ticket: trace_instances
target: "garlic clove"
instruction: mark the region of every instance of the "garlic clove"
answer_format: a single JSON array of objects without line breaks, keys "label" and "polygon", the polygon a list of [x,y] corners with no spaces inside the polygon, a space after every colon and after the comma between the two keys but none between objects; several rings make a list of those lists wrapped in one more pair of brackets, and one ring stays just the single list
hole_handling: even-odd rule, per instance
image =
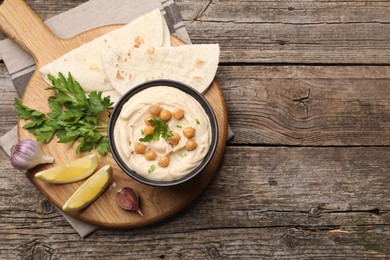
[{"label": "garlic clove", "polygon": [[117,204],[122,208],[126,210],[135,211],[142,216],[143,216],[143,214],[140,209],[139,206],[139,196],[137,192],[131,188],[129,187],[124,187],[119,191],[117,192],[116,201],[117,199]]}]

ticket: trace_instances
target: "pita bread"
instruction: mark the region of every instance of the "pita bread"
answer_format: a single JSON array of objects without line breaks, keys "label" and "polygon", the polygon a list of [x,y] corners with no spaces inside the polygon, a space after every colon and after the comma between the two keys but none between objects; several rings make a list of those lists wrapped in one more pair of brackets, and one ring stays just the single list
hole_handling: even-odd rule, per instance
[{"label": "pita bread", "polygon": [[110,101],[114,103],[114,105],[115,105],[117,101],[121,98],[122,95],[114,89],[109,89],[111,90],[103,91],[102,93],[102,97],[106,97],[108,96],[110,97]]},{"label": "pita bread", "polygon": [[[166,47],[170,47],[171,45],[171,35],[167,24],[163,16],[162,15],[163,25],[163,44],[161,46]],[[155,46],[151,46],[151,47],[155,47]],[[160,47],[158,46],[156,46],[156,47]]]},{"label": "pita bread", "polygon": [[107,50],[102,51],[102,59],[105,72],[113,87],[122,95],[133,87],[139,84],[150,80],[163,79],[169,79],[183,82],[193,87],[201,93],[203,93],[207,90],[214,78],[218,67],[220,50],[218,44],[202,44],[198,45],[184,45],[176,47],[143,48],[135,49],[130,52]]},{"label": "pita bread", "polygon": [[114,91],[104,72],[100,54],[103,50],[129,50],[142,47],[158,47],[166,45],[170,47],[170,40],[164,35],[166,23],[158,8],[152,11],[134,20],[128,24],[120,28],[95,39],[90,42],[85,44],[78,48],[73,50],[40,69],[40,71],[46,81],[49,73],[56,76],[60,72],[67,75],[69,71],[74,78],[78,81],[87,93],[93,91]]}]

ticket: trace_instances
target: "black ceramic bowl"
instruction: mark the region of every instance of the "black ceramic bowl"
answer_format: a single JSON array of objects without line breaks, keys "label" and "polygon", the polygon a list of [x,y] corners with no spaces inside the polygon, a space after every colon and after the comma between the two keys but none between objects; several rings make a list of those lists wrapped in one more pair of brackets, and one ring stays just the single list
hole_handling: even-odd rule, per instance
[{"label": "black ceramic bowl", "polygon": [[[122,96],[115,106],[110,116],[108,127],[108,136],[109,144],[113,157],[121,169],[132,178],[142,183],[153,186],[171,186],[180,184],[193,178],[199,174],[208,164],[213,156],[217,146],[218,136],[218,127],[216,117],[211,107],[206,99],[197,91],[193,88],[183,83],[170,80],[155,80],[140,84],[130,90]],[[156,181],[148,179],[138,174],[134,171],[130,169],[121,157],[116,147],[114,136],[114,129],[118,117],[124,104],[133,96],[139,92],[151,87],[155,87],[157,86],[166,86],[178,89],[188,94],[198,101],[204,109],[210,120],[211,132],[211,141],[209,150],[202,162],[193,170],[188,174],[179,179],[171,181]]]}]

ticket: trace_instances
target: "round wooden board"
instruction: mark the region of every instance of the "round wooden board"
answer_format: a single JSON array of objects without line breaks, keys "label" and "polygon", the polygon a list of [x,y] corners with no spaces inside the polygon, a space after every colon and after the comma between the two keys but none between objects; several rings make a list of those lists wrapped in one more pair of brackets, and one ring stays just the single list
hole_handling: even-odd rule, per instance
[{"label": "round wooden board", "polygon": [[[99,167],[108,164],[112,165],[114,172],[113,184],[88,208],[73,216],[83,221],[100,226],[119,228],[131,228],[145,226],[162,220],[175,214],[187,206],[208,186],[219,166],[224,151],[227,134],[227,112],[223,94],[218,83],[215,79],[205,95],[215,113],[218,121],[219,132],[217,149],[211,162],[199,176],[184,184],[172,187],[153,187],[142,184],[127,176],[116,164],[111,155],[99,156]],[[58,48],[40,49],[41,53],[33,53],[37,63],[37,67],[24,93],[22,101],[24,105],[42,111],[48,112],[47,98],[53,93],[46,90],[47,85],[38,71],[39,68],[72,49],[120,26],[107,26],[91,30],[70,39],[54,39]],[[84,181],[71,184],[55,185],[43,182],[35,178],[32,174],[47,168],[67,163],[86,154],[76,155],[74,147],[70,148],[64,144],[58,143],[55,137],[49,144],[40,144],[45,153],[56,158],[54,164],[35,167],[30,172],[33,181],[40,191],[60,209],[66,201]],[[115,200],[116,192],[127,185],[139,192],[141,209],[144,215],[143,217],[133,212],[126,211],[118,207]],[[36,138],[22,127],[27,122],[20,119],[18,124],[19,140]],[[172,45],[179,45],[184,43],[178,39],[172,36]],[[40,36],[43,32],[35,32]],[[39,46],[32,45],[36,50]]]}]

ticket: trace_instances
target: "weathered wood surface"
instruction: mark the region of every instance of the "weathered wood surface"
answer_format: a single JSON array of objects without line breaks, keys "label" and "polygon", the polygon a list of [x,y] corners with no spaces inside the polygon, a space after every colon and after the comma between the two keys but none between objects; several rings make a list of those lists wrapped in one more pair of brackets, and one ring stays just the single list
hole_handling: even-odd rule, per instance
[{"label": "weathered wood surface", "polygon": [[305,1],[298,0],[286,1],[259,1],[255,0],[241,1],[232,0],[220,1],[205,0],[197,1],[184,0],[177,1],[192,39],[194,43],[206,43],[218,42],[223,50],[221,57],[221,62],[290,63],[357,63],[390,64],[390,51],[389,47],[390,37],[390,2],[385,0],[379,1],[363,1],[359,0],[347,1],[323,1],[319,0]]},{"label": "weathered wood surface", "polygon": [[[377,145],[390,145],[390,66],[221,66],[217,77],[223,88],[228,108],[228,114],[231,126],[236,135],[231,144],[302,145],[340,146]],[[15,94],[4,66],[0,71],[0,78],[4,80],[5,89],[2,100],[0,114],[3,119],[0,123],[0,134],[4,134],[16,120],[12,105]]]},{"label": "weathered wood surface", "polygon": [[[241,147],[228,147],[222,166],[210,186],[189,209],[163,223],[142,229],[128,230],[100,230],[82,242],[54,209],[22,174],[16,172],[1,159],[1,164],[6,166],[1,183],[14,183],[1,189],[0,195],[4,203],[0,205],[1,219],[0,234],[14,239],[4,241],[0,247],[4,257],[22,256],[32,251],[44,250],[54,258],[70,259],[88,253],[89,257],[108,256],[134,256],[151,258],[165,255],[167,259],[183,257],[192,258],[211,257],[218,253],[222,257],[279,257],[284,256],[297,257],[331,256],[347,254],[351,257],[385,257],[390,251],[390,213],[389,192],[390,182],[386,170],[390,162],[390,148],[331,148]],[[129,244],[134,249],[128,250]]]},{"label": "weathered wood surface", "polygon": [[[168,259],[185,257],[190,258],[239,257],[289,257],[293,258],[337,256],[364,257],[388,257],[390,234],[389,226],[390,216],[389,189],[390,183],[386,170],[390,162],[390,148],[297,148],[275,147],[228,147],[222,166],[212,184],[189,209],[163,223],[142,229],[130,230],[99,230],[82,242],[64,220],[23,175],[10,167],[2,152],[0,163],[5,167],[1,177],[2,187],[0,191],[1,202],[0,207],[0,235],[8,238],[0,245],[1,257],[13,259],[31,255],[65,259],[85,256],[94,257],[133,256],[151,258],[165,255]],[[129,243],[137,250],[127,250]]]},{"label": "weathered wood surface", "polygon": [[[12,168],[4,152],[0,150],[0,242],[0,259],[79,259],[84,257],[126,259],[195,259],[330,258],[382,259],[390,258],[390,29],[390,1],[242,1],[176,0],[194,43],[220,43],[222,65],[218,72],[218,79],[223,88],[228,107],[229,122],[236,136],[229,143],[221,166],[212,183],[187,210],[162,223],[136,230],[100,230],[82,240],[57,211],[37,190],[22,173]],[[4,65],[0,63],[0,136],[12,128],[17,119],[13,111],[13,100],[16,95]],[[43,20],[87,1],[29,0],[29,4]]]},{"label": "weathered wood surface", "polygon": [[229,119],[236,136],[231,143],[238,144],[305,145],[334,145],[338,146],[373,145],[390,145],[390,66],[224,66],[219,71],[218,77],[223,87],[229,112]]},{"label": "weathered wood surface", "polygon": [[[370,64],[390,64],[390,2],[385,0],[379,1],[364,1],[360,0],[346,1],[322,1],[318,0],[304,1],[297,0],[285,1],[261,1],[253,0],[243,1],[231,0],[219,1],[203,0],[199,1],[183,0],[176,1],[194,43],[219,43],[221,47],[221,62],[256,63],[338,63],[349,64],[353,63]],[[57,0],[37,1],[26,1],[41,18],[45,19],[85,2],[85,0],[63,1],[60,5]]]}]

